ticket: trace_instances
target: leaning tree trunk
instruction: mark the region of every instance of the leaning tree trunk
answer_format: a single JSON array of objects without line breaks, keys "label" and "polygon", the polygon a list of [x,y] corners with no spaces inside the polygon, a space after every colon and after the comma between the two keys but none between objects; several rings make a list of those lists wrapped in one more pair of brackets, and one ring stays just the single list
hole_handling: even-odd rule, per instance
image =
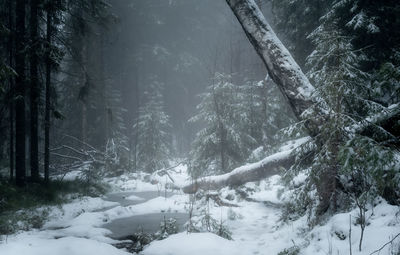
[{"label": "leaning tree trunk", "polygon": [[25,57],[26,53],[25,46],[25,4],[25,0],[17,0],[15,5],[16,15],[16,29],[15,48],[16,52],[15,65],[15,69],[17,73],[15,85],[16,98],[15,101],[15,114],[16,145],[16,186],[24,186],[26,181],[25,156],[26,132],[25,109]]},{"label": "leaning tree trunk", "polygon": [[[308,119],[304,112],[315,104],[325,104],[321,98],[312,98],[313,87],[290,54],[277,37],[259,9],[254,0],[226,0],[239,21],[247,36],[264,63],[272,79],[286,98],[297,118],[304,121],[309,134],[313,137],[317,136],[320,132],[319,128],[324,116],[319,105],[311,119]],[[184,192],[189,193],[193,193],[200,189],[217,189],[228,185],[235,186],[251,181],[259,180],[278,172],[280,168],[288,168],[294,163],[294,155],[277,153],[267,157],[259,162],[252,164],[244,169],[242,168],[235,169],[231,172],[224,175],[207,177],[197,182],[182,187]],[[348,127],[349,132],[355,134],[367,134],[372,127],[378,128],[382,127],[391,134],[395,137],[399,137],[399,132],[394,132],[389,128],[384,128],[386,126],[390,127],[400,119],[400,105],[398,104],[387,108],[385,113],[369,117],[367,121],[362,121],[351,127]],[[315,151],[310,151],[307,155],[312,155]],[[373,138],[373,133],[369,135]]]},{"label": "leaning tree trunk", "polygon": [[[314,115],[312,119],[308,119],[304,114],[315,102],[312,96],[314,88],[293,58],[287,49],[283,45],[267,22],[254,0],[226,0],[241,25],[249,40],[264,63],[272,80],[276,83],[282,93],[287,100],[297,119],[305,121],[305,125],[310,135],[314,138],[319,132],[319,117]],[[268,176],[278,173],[281,168],[289,168],[294,162],[294,156],[289,152],[273,154],[272,155],[258,162],[246,167],[236,169],[225,175],[220,176],[208,177],[195,183],[183,187],[183,192],[190,193],[196,192],[198,188],[209,189],[214,189],[229,185],[234,186],[242,184],[251,181],[259,180]]]},{"label": "leaning tree trunk", "polygon": [[316,136],[319,132],[319,125],[316,117],[311,119],[306,119],[304,112],[311,107],[315,103],[311,94],[314,90],[308,79],[302,71],[289,52],[278,38],[266,20],[254,0],[226,0],[235,15],[240,23],[249,40],[264,63],[271,78],[277,85],[284,96],[287,100],[296,117],[300,120],[304,120],[306,128],[312,137]]}]

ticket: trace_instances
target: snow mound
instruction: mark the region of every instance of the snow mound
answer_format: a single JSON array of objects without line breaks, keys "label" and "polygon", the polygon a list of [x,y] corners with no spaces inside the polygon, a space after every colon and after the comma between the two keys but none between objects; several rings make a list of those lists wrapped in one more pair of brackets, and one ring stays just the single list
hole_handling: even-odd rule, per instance
[{"label": "snow mound", "polygon": [[166,239],[160,241],[156,241],[152,243],[143,251],[143,255],[213,255],[213,254],[218,255],[237,255],[241,254],[241,250],[239,246],[236,242],[228,240],[211,233],[194,233],[190,234],[184,233],[180,233],[171,236]]},{"label": "snow mound", "polygon": [[38,255],[90,255],[94,254],[99,255],[124,255],[131,254],[118,249],[111,245],[93,240],[84,238],[68,237],[56,239],[45,239],[33,237],[23,239],[18,242],[12,242],[1,246],[1,255],[17,255],[21,254]]}]

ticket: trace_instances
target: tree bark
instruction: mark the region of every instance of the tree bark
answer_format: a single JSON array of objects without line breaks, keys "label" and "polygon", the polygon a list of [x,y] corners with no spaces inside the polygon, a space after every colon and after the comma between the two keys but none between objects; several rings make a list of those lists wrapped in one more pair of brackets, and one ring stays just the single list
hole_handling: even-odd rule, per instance
[{"label": "tree bark", "polygon": [[25,151],[26,139],[25,134],[26,136],[25,103],[25,87],[26,83],[25,78],[25,59],[26,55],[25,48],[25,18],[26,14],[25,7],[26,3],[25,0],[16,0],[16,4],[15,8],[16,14],[16,35],[15,46],[16,50],[15,67],[17,74],[15,82],[16,95],[15,106],[15,113],[16,145],[16,186],[25,186],[26,180],[26,172],[25,160],[26,155]]},{"label": "tree bark", "polygon": [[46,54],[46,58],[45,62],[46,66],[46,76],[45,99],[45,141],[44,164],[44,175],[45,183],[48,184],[49,182],[49,173],[50,151],[49,145],[50,143],[50,118],[51,98],[50,94],[51,82],[51,48],[52,26],[52,7],[50,3],[47,12],[46,31],[47,29],[46,36],[46,41],[47,45]]},{"label": "tree bark", "polygon": [[240,167],[235,169],[229,173],[223,175],[213,176],[206,177],[186,186],[182,187],[183,192],[190,194],[195,193],[198,189],[211,190],[219,189],[223,187],[230,186],[237,186],[253,181],[257,181],[270,176],[280,173],[282,168],[288,168],[294,164],[295,160],[295,156],[291,154],[292,150],[288,150],[290,151],[279,152],[268,157],[258,162]]},{"label": "tree bark", "polygon": [[33,182],[39,182],[39,171],[38,148],[38,105],[40,90],[39,86],[38,71],[38,56],[37,52],[38,44],[38,0],[31,0],[30,5],[30,72],[30,84],[31,82],[30,94],[30,159],[31,177]]},{"label": "tree bark", "polygon": [[[14,177],[14,161],[15,163],[14,154],[14,98],[14,77],[10,75],[9,82],[9,87],[11,98],[9,102],[9,123],[10,127],[9,134],[9,166],[10,182],[12,182]],[[14,0],[9,0],[8,2],[9,28],[10,32],[8,44],[9,60],[9,65],[12,69],[13,66],[14,50],[13,43],[14,45],[14,19],[13,4]]]},{"label": "tree bark", "polygon": [[[248,38],[263,61],[271,77],[288,101],[294,113],[299,120],[305,120],[306,127],[313,138],[320,133],[319,128],[321,119],[324,118],[322,112],[317,112],[312,119],[307,120],[303,113],[315,103],[324,104],[323,100],[312,98],[311,94],[314,89],[299,67],[293,59],[288,51],[279,40],[266,21],[254,0],[226,0],[239,21]],[[182,188],[185,193],[193,193],[200,189],[217,189],[226,186],[235,186],[243,184],[250,181],[256,181],[279,172],[277,170],[282,167],[287,168],[291,166],[294,162],[295,157],[289,153],[284,157],[274,158],[275,154],[266,158],[259,162],[253,164],[244,171],[239,171],[240,167],[227,174],[216,176],[206,177],[202,180],[186,186]],[[393,105],[387,109],[386,113],[373,116],[357,124],[347,128],[350,133],[365,135],[373,137],[373,132],[370,131],[372,127],[386,130],[394,139],[393,145],[399,146],[398,138],[400,134],[397,123],[400,116],[400,109],[399,105]],[[311,154],[315,152],[310,151]]]},{"label": "tree bark", "polygon": [[319,125],[317,121],[318,118],[306,119],[303,113],[315,103],[311,95],[314,90],[314,88],[309,81],[291,55],[278,38],[264,17],[254,0],[226,0],[235,15],[240,23],[249,40],[264,63],[271,78],[277,85],[284,96],[287,100],[296,117],[300,120],[304,120],[306,128],[312,137],[316,136],[320,132],[318,131]]}]

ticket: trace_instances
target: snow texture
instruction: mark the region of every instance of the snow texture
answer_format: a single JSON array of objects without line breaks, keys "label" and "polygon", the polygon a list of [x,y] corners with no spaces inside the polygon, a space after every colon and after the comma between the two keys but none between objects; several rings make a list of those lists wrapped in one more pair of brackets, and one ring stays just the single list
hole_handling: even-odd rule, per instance
[{"label": "snow texture", "polygon": [[[366,215],[368,220],[361,253],[357,250],[360,236],[360,227],[356,223],[358,213],[356,209],[349,212],[336,214],[326,222],[310,230],[307,221],[307,216],[285,223],[281,221],[282,210],[280,206],[290,197],[281,182],[281,177],[276,175],[256,183],[248,183],[242,187],[255,202],[246,201],[235,195],[235,191],[226,187],[219,192],[219,196],[223,199],[233,195],[229,202],[237,205],[237,207],[220,207],[211,201],[209,211],[213,218],[222,220],[224,224],[232,233],[233,241],[229,241],[211,233],[180,233],[170,236],[166,239],[153,242],[143,250],[143,255],[178,255],[183,254],[198,255],[211,254],[226,255],[239,254],[243,255],[260,254],[277,254],[285,249],[298,247],[303,255],[348,254],[349,250],[349,239],[348,235],[351,215],[352,236],[351,241],[353,255],[363,254],[367,255],[379,248],[400,231],[399,208],[388,204],[382,199],[376,201],[374,208],[369,208]],[[54,255],[70,255],[103,254],[112,255],[131,254],[110,245],[119,241],[108,238],[109,230],[102,228],[103,224],[126,217],[163,211],[168,212],[184,212],[189,200],[187,195],[176,194],[168,198],[158,197],[139,204],[127,206],[120,206],[116,203],[106,201],[100,198],[92,198],[86,197],[75,200],[60,207],[52,207],[50,215],[50,219],[41,230],[24,231],[7,237],[0,237],[0,255]],[[283,155],[309,138],[303,138],[293,143],[288,143],[278,155]],[[389,252],[396,249],[400,243],[398,239],[392,244],[385,247],[380,254],[390,254]],[[123,176],[119,181],[134,182],[127,176]],[[137,188],[139,187],[149,190],[148,186],[135,186],[134,191],[144,191]],[[181,180],[185,179],[186,174],[182,165]],[[305,176],[298,176],[296,182],[301,183]],[[157,184],[147,184],[153,186],[153,190],[157,190]]]},{"label": "snow texture", "polygon": [[220,182],[228,180],[232,176],[238,174],[243,174],[247,172],[250,172],[261,167],[266,164],[274,161],[278,161],[282,159],[287,158],[292,152],[296,148],[305,143],[311,139],[310,137],[304,137],[293,141],[289,142],[280,148],[279,152],[266,157],[260,161],[242,166],[235,169],[228,173],[221,175],[207,176],[209,177],[202,178],[202,181],[209,182]]}]

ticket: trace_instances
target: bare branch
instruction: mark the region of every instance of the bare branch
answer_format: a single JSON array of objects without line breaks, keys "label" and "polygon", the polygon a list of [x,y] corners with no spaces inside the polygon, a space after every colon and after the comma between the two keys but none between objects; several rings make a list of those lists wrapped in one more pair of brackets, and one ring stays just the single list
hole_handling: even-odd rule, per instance
[{"label": "bare branch", "polygon": [[380,248],[369,254],[370,255],[377,253],[379,253],[383,248],[389,244],[391,244],[396,238],[400,236],[400,233],[397,234],[397,235],[393,237],[390,241],[386,243]]}]

